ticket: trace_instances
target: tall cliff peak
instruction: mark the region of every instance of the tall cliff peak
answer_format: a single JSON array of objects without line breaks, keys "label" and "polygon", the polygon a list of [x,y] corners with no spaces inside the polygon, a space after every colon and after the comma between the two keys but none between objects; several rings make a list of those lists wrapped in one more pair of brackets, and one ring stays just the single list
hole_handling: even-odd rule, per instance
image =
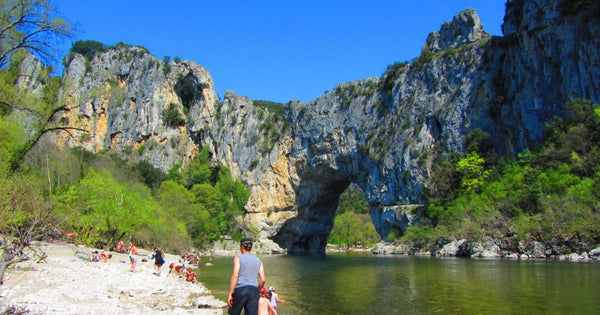
[{"label": "tall cliff peak", "polygon": [[450,48],[456,48],[466,44],[469,44],[491,36],[491,35],[483,30],[483,26],[477,12],[473,9],[467,9],[454,16],[453,20],[444,22],[439,31],[431,32],[426,40],[426,44],[432,52],[440,51]]}]

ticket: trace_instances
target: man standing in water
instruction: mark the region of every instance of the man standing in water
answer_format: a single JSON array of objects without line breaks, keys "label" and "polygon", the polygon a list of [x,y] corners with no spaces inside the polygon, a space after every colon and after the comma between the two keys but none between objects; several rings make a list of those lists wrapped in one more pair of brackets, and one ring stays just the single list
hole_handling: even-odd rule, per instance
[{"label": "man standing in water", "polygon": [[228,298],[229,314],[237,315],[241,313],[242,307],[246,315],[255,315],[258,313],[259,291],[264,285],[266,281],[263,264],[261,260],[251,253],[252,245],[252,239],[248,238],[243,238],[240,243],[240,248],[241,254],[234,257],[234,263],[233,270],[230,281],[230,288]]}]

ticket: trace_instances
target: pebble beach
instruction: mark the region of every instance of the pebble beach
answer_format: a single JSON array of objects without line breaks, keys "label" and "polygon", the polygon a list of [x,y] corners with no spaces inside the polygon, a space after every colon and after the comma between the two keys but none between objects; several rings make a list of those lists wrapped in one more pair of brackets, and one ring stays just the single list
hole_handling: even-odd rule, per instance
[{"label": "pebble beach", "polygon": [[[226,303],[214,298],[208,290],[200,283],[187,282],[172,275],[167,276],[169,263],[179,260],[177,256],[165,254],[165,262],[161,276],[157,276],[153,267],[154,260],[141,261],[152,251],[140,249],[136,272],[129,272],[130,266],[127,254],[110,252],[113,257],[106,262],[93,262],[86,259],[86,253],[95,250],[71,244],[44,243],[40,246],[48,256],[41,262],[27,261],[9,269],[5,275],[4,285],[0,286],[0,311],[8,307],[34,314],[115,314],[119,313],[138,314],[222,314]],[[202,282],[201,275],[198,280]]]}]

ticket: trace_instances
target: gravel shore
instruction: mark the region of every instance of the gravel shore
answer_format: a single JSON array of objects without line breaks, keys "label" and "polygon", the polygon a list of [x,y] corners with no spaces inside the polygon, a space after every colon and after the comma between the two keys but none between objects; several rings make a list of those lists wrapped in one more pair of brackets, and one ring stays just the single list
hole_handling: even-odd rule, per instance
[{"label": "gravel shore", "polygon": [[83,259],[92,249],[69,244],[55,244],[45,243],[40,245],[49,257],[40,263],[30,262],[21,263],[6,273],[4,285],[0,286],[0,312],[10,305],[33,314],[113,314],[122,313],[137,314],[141,313],[148,314],[222,314],[222,308],[226,306],[225,302],[215,299],[202,284],[187,282],[172,275],[167,277],[168,265],[180,257],[165,254],[166,261],[160,277],[154,274],[153,261],[141,262],[152,251],[140,250],[137,270],[133,273],[129,271],[130,266],[127,254],[111,252],[113,256],[108,262],[93,262]]}]

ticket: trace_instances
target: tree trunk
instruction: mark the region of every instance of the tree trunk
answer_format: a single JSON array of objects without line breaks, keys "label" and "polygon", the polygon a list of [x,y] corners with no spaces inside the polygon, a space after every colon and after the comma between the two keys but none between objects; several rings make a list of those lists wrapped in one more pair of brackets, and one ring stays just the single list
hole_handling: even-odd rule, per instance
[{"label": "tree trunk", "polygon": [[4,277],[6,270],[10,264],[10,262],[9,262],[4,261],[0,263],[0,285],[3,285],[4,283]]}]

